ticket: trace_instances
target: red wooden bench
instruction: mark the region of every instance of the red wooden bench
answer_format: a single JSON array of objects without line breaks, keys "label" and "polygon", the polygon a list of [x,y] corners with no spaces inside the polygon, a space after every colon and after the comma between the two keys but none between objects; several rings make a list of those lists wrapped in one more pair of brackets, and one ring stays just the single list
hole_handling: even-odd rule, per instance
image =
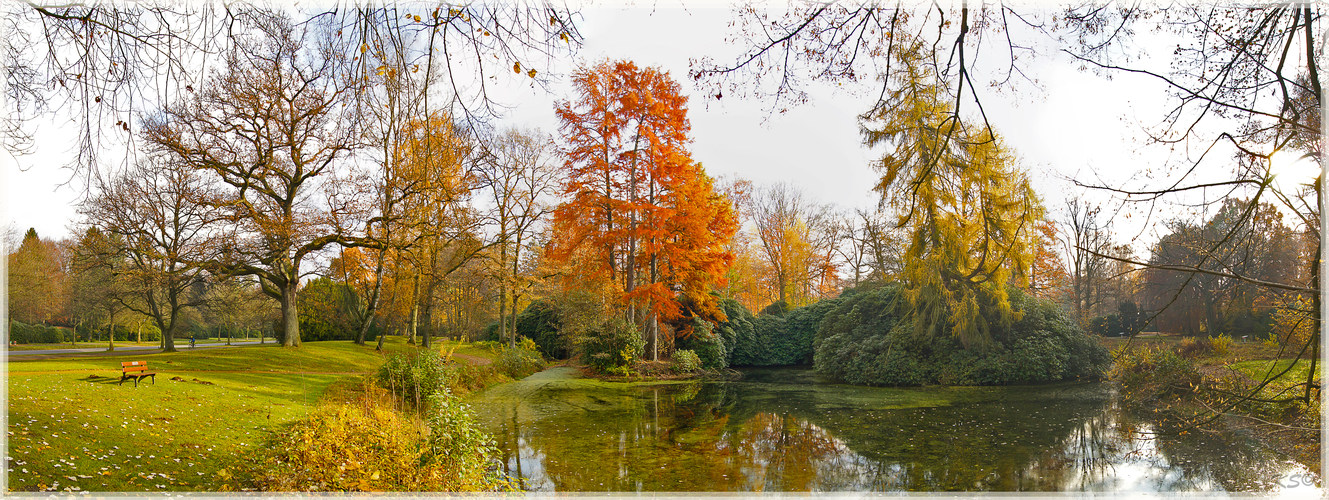
[{"label": "red wooden bench", "polygon": [[155,378],[156,372],[147,372],[147,365],[146,361],[132,361],[130,362],[122,362],[122,376],[119,383],[122,386],[124,379],[132,378],[137,386],[139,379],[145,377],[151,377],[155,386]]}]

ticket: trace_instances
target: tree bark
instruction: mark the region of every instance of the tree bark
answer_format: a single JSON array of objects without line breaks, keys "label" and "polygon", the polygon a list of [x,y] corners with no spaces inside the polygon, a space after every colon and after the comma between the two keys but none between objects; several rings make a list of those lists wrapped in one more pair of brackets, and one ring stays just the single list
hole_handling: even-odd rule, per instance
[{"label": "tree bark", "polygon": [[297,302],[297,287],[295,283],[291,282],[286,284],[282,289],[281,307],[282,311],[284,336],[283,343],[283,347],[298,347],[300,344]]},{"label": "tree bark", "polygon": [[411,342],[414,345],[418,330],[418,324],[420,304],[419,289],[420,291],[420,276],[417,272],[413,279],[413,291],[412,295],[413,299],[411,309],[408,329]]},{"label": "tree bark", "polygon": [[[507,249],[506,234],[503,235],[504,241],[499,245],[500,255],[500,263],[499,261],[500,277],[499,290],[500,294],[499,303],[498,332],[500,341],[507,340],[509,347],[515,347],[515,332],[508,333],[506,320],[507,308],[507,283],[508,281],[506,273],[507,269],[506,260]],[[504,227],[501,231],[505,231]]]},{"label": "tree bark", "polygon": [[426,286],[426,294],[424,298],[425,301],[422,308],[421,314],[423,317],[423,325],[421,337],[421,347],[428,348],[432,347],[432,311],[433,307],[432,292],[432,286]]},{"label": "tree bark", "polygon": [[158,321],[158,325],[162,332],[162,346],[163,352],[176,352],[176,350],[173,337],[175,328],[174,319],[170,325]]}]

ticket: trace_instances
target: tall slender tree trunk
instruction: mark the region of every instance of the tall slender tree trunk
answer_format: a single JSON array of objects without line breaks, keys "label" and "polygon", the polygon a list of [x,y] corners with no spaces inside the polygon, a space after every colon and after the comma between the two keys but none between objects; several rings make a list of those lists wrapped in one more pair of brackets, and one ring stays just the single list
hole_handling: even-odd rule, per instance
[{"label": "tall slender tree trunk", "polygon": [[[651,361],[658,361],[659,347],[658,322],[657,309],[654,303],[647,304],[651,311],[649,321],[651,357]],[[654,235],[650,239],[650,261],[649,282],[652,286],[659,281],[658,264],[658,246]],[[655,197],[656,192],[655,187],[655,179],[652,177],[648,179],[648,201],[651,206],[654,206],[656,202]],[[655,224],[660,224],[663,222],[657,220],[651,222]]]},{"label": "tall slender tree trunk", "polygon": [[418,332],[418,326],[420,303],[420,276],[418,272],[413,276],[412,293],[412,303],[409,320],[408,329],[410,338],[413,344]]},{"label": "tall slender tree trunk", "polygon": [[500,271],[498,332],[500,341],[507,340],[509,347],[515,347],[515,332],[508,333],[506,320],[507,308],[507,282],[508,284],[507,274],[506,255],[507,257],[506,227],[501,227],[500,230],[503,234],[503,240],[499,246],[500,258],[499,267]]},{"label": "tall slender tree trunk", "polygon": [[[421,312],[423,327],[421,337],[422,346],[429,349],[432,345],[432,335],[433,331],[432,316],[433,303],[432,298],[432,292],[426,298]],[[426,290],[432,291],[431,287],[426,286]]]},{"label": "tall slender tree trunk", "polygon": [[110,328],[108,338],[108,347],[107,351],[114,351],[115,319],[115,315],[113,310],[110,316]]},{"label": "tall slender tree trunk", "polygon": [[[366,310],[359,329],[357,336],[356,344],[364,346],[367,333],[374,323],[374,317],[381,293],[382,282],[386,253],[386,249],[379,249],[374,278],[375,282],[366,306]],[[385,239],[390,239],[390,236],[385,236]]]},{"label": "tall slender tree trunk", "polygon": [[[636,270],[637,238],[636,232],[638,221],[638,190],[637,157],[634,153],[629,173],[630,180],[629,197],[630,208],[629,215],[628,248],[626,257],[625,276],[626,281],[625,292],[630,295],[636,287],[637,268]],[[635,324],[636,306],[636,299],[629,302],[627,310],[627,320],[629,324]],[[633,151],[639,151],[640,132],[634,140]]]},{"label": "tall slender tree trunk", "polygon": [[[648,327],[650,331],[651,361],[659,361],[659,326],[658,315],[656,308],[652,307]],[[652,255],[650,266],[651,278],[651,282],[654,283],[658,280],[657,255]]]},{"label": "tall slender tree trunk", "polygon": [[[1311,339],[1313,346],[1303,399],[1304,403],[1310,403],[1315,376],[1319,374],[1317,370],[1317,362],[1320,356],[1320,342],[1323,324],[1322,301],[1322,293],[1315,293],[1312,298],[1313,311],[1314,318]],[[1319,286],[1321,258],[1320,252],[1322,245],[1317,245],[1316,256],[1313,260],[1313,268],[1310,282]]]}]

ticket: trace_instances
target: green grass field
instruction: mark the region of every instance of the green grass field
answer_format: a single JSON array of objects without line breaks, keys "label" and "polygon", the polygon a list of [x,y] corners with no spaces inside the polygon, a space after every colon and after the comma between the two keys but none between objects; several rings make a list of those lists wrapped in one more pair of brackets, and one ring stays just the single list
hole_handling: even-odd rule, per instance
[{"label": "green grass field", "polygon": [[[108,345],[106,341],[92,342],[88,342],[80,341],[73,345],[68,343],[23,344],[12,346],[8,346],[8,351],[48,350],[53,349],[92,348],[105,349]],[[115,347],[132,346],[151,346],[153,347],[161,345],[157,341],[137,343],[132,342],[116,341]]]},{"label": "green grass field", "polygon": [[[375,351],[373,343],[362,347],[346,341],[310,342],[294,350],[272,345],[151,354],[128,352],[122,355],[31,361],[11,359],[8,365],[8,486],[11,491],[214,491],[227,483],[239,463],[252,455],[271,430],[305,416],[332,385],[353,384],[380,366],[385,356]],[[156,374],[156,382],[144,381],[136,388],[131,380],[119,386],[120,361],[145,360]],[[390,339],[384,349],[390,353],[411,349],[398,339]]]},{"label": "green grass field", "polygon": [[[1274,382],[1268,390],[1279,391],[1286,387],[1306,381],[1311,365],[1310,361],[1304,359],[1298,360],[1283,359],[1279,360],[1259,360],[1245,361],[1232,364],[1232,368],[1239,370],[1249,376],[1254,380],[1263,380],[1267,377],[1279,374],[1292,363],[1292,369]],[[1321,368],[1317,363],[1316,370]],[[1318,373],[1315,378],[1319,379]]]},{"label": "green grass field", "polygon": [[[23,344],[7,347],[9,351],[49,350],[54,349],[87,348],[105,349],[109,344],[105,340],[93,342],[80,341],[74,344],[66,343]],[[140,346],[155,347],[160,346],[160,341],[143,342],[115,341],[116,348],[127,346]],[[196,345],[202,346],[207,345],[224,345],[228,342],[223,338],[219,339],[213,338],[197,340]],[[253,337],[246,339],[238,337],[231,340],[233,343],[248,342],[257,342],[259,338]],[[176,339],[176,349],[188,348],[188,339]],[[272,343],[276,342],[271,338],[265,338],[263,342]]]}]

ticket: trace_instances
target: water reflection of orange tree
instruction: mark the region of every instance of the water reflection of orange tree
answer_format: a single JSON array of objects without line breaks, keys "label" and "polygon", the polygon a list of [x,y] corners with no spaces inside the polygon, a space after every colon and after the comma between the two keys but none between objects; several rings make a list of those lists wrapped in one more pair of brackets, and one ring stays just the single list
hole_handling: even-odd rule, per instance
[{"label": "water reflection of orange tree", "polygon": [[776,491],[809,491],[818,483],[818,464],[841,452],[843,448],[832,435],[810,422],[785,414],[759,413],[743,423],[736,435],[735,448],[740,451],[741,467],[752,472],[748,485],[754,490],[765,490],[767,486],[774,486]]}]

